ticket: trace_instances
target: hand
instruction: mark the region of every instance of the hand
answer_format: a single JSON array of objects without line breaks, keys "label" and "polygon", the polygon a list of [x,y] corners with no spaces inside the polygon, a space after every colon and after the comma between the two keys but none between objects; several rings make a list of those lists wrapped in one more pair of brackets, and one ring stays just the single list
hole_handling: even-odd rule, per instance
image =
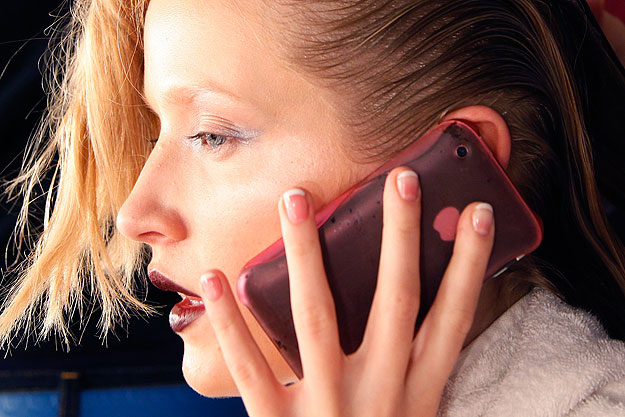
[{"label": "hand", "polygon": [[[418,178],[408,168],[397,168],[387,176],[384,193],[384,226],[377,288],[362,345],[355,353],[346,357],[340,346],[334,305],[323,267],[320,247],[309,195],[300,190],[290,191],[280,200],[279,209],[288,265],[292,310],[305,378],[286,388],[278,382],[247,328],[225,277],[215,269],[201,278],[202,296],[223,355],[250,416],[435,416],[444,387],[470,329],[494,239],[494,227],[491,212],[473,203],[464,210],[459,220],[453,253],[434,303],[413,341],[412,337],[419,306],[419,253],[421,205]],[[479,220],[473,221],[474,210]],[[482,232],[474,231],[474,223]]]}]

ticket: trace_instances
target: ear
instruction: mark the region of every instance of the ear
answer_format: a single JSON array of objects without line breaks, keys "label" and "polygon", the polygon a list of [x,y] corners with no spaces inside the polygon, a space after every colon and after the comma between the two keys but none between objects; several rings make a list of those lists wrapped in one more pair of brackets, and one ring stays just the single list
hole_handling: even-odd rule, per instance
[{"label": "ear", "polygon": [[509,130],[505,121],[501,115],[490,107],[478,105],[480,106],[470,106],[459,109],[447,114],[441,121],[454,120],[466,121],[470,125],[474,127],[504,169],[506,169],[509,162],[511,147],[511,140]]}]

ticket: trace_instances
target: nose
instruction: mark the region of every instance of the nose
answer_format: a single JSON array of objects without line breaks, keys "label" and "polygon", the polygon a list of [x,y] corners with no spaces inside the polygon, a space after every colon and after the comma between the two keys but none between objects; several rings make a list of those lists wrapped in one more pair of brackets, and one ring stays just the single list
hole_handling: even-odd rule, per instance
[{"label": "nose", "polygon": [[145,164],[131,192],[119,210],[116,221],[117,229],[125,236],[133,240],[153,245],[163,245],[177,242],[186,239],[187,231],[184,220],[179,209],[176,205],[175,193],[180,191],[175,183],[170,180],[175,177],[176,158],[168,158],[167,151],[164,147],[157,144]]}]

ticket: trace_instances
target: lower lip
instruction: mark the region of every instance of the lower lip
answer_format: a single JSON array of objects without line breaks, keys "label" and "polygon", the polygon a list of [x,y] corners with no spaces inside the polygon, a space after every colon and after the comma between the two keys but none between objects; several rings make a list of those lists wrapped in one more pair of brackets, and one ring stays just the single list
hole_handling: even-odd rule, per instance
[{"label": "lower lip", "polygon": [[170,326],[174,332],[180,332],[204,313],[205,309],[201,299],[185,296],[182,301],[176,304],[171,311],[169,317],[169,322]]}]

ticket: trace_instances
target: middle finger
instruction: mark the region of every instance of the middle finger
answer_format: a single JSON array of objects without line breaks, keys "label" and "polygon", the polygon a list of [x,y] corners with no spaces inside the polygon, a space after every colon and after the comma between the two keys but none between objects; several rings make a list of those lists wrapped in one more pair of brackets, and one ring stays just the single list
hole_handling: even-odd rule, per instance
[{"label": "middle finger", "polygon": [[366,360],[368,377],[375,379],[374,375],[385,375],[384,384],[397,385],[388,387],[389,392],[403,385],[412,344],[415,324],[420,302],[419,296],[420,290],[419,272],[420,258],[420,220],[421,196],[418,178],[415,172],[407,168],[397,168],[389,173],[385,185],[383,203],[383,232],[378,281],[362,347],[363,360]]}]

